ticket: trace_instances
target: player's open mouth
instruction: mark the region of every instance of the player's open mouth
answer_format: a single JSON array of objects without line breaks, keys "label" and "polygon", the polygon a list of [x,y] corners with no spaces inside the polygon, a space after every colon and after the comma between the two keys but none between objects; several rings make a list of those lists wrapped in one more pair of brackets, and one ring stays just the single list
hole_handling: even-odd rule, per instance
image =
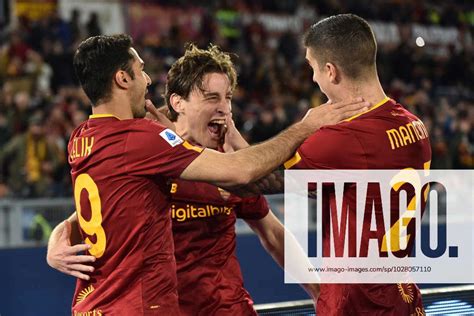
[{"label": "player's open mouth", "polygon": [[211,135],[211,137],[217,140],[219,140],[221,136],[224,129],[225,121],[225,119],[212,119],[208,124],[208,130]]}]

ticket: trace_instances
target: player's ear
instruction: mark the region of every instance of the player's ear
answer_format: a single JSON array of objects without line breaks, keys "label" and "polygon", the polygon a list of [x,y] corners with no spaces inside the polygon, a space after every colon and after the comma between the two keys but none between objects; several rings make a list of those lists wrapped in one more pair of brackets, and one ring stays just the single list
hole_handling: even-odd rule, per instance
[{"label": "player's ear", "polygon": [[123,70],[120,70],[116,72],[114,76],[114,80],[117,86],[123,89],[128,89],[131,81],[131,77],[130,76],[127,72]]},{"label": "player's ear", "polygon": [[185,110],[184,101],[183,103],[183,98],[179,95],[175,93],[173,93],[170,97],[170,104],[175,111],[179,114],[184,114]]},{"label": "player's ear", "polygon": [[341,74],[339,69],[335,64],[331,63],[326,63],[325,67],[326,69],[326,73],[330,82],[333,84],[337,84],[339,83]]}]

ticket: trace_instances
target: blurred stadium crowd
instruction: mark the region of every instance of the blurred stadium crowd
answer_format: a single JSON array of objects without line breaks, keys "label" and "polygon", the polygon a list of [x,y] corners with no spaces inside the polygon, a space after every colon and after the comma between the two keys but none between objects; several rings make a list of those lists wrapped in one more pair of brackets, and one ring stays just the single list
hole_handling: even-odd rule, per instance
[{"label": "blurred stadium crowd", "polygon": [[[433,150],[432,168],[443,169],[474,168],[474,96],[473,87],[474,73],[472,37],[474,26],[474,10],[472,5],[459,1],[348,1],[326,0],[313,4],[303,1],[240,0],[236,1],[213,1],[192,2],[205,16],[192,38],[182,25],[173,25],[168,32],[151,36],[135,37],[135,44],[146,64],[145,68],[153,81],[149,95],[156,105],[163,105],[162,95],[169,66],[184,52],[184,43],[192,41],[203,47],[212,42],[233,53],[239,76],[239,85],[233,96],[233,117],[242,134],[252,143],[267,139],[304,115],[308,108],[326,102],[325,98],[311,79],[311,70],[305,63],[300,34],[289,31],[276,35],[267,33],[258,20],[241,24],[240,15],[244,12],[283,12],[305,17],[308,26],[322,16],[350,11],[372,21],[388,21],[396,23],[402,39],[399,44],[379,44],[378,62],[380,78],[388,95],[406,106],[423,120],[430,133]],[[72,196],[66,149],[68,138],[73,128],[86,119],[90,112],[89,101],[77,85],[72,66],[73,54],[79,42],[89,36],[102,34],[102,26],[98,15],[92,14],[86,24],[80,23],[78,10],[67,20],[61,19],[57,13],[35,22],[21,17],[16,29],[0,28],[0,197],[39,197]],[[406,25],[414,23],[456,28],[463,37],[458,44],[435,50],[418,46],[405,35]],[[189,7],[190,1],[160,1],[161,6]]]}]

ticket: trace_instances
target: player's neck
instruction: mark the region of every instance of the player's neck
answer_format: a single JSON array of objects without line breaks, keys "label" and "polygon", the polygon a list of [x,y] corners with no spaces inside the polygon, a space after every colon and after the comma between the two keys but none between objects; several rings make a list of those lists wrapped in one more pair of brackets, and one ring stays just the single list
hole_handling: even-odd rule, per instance
[{"label": "player's neck", "polygon": [[345,100],[361,97],[366,101],[370,102],[371,106],[373,106],[377,104],[387,97],[377,77],[369,81],[359,82],[352,82],[348,85],[346,89],[344,89],[346,93],[338,94],[342,97],[341,100],[347,99]]},{"label": "player's neck", "polygon": [[181,114],[174,123],[176,128],[176,133],[185,140],[191,142],[194,140],[190,139],[190,135],[189,130],[185,121],[185,119]]},{"label": "player's neck", "polygon": [[122,120],[127,119],[133,119],[133,114],[130,106],[126,104],[122,101],[114,100],[117,98],[112,98],[112,100],[108,102],[101,103],[92,108],[92,112],[95,116],[95,114],[110,114]]}]

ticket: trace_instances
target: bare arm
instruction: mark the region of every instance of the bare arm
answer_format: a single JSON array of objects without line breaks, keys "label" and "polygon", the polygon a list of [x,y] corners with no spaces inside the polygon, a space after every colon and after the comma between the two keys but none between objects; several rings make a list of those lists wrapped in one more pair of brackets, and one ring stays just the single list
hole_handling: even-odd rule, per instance
[{"label": "bare arm", "polygon": [[48,242],[47,263],[53,268],[63,273],[71,275],[81,279],[87,280],[91,277],[84,273],[94,271],[94,268],[88,264],[95,262],[95,257],[90,255],[85,255],[77,254],[90,249],[90,245],[86,244],[81,244],[82,241],[79,229],[76,213],[73,213],[69,218],[56,226],[52,232]]},{"label": "bare arm", "polygon": [[[243,186],[225,188],[229,191],[241,197],[256,196],[264,194],[275,194],[282,193],[284,189],[284,176],[283,178],[284,169],[282,168],[273,171],[268,175],[256,181]],[[226,117],[226,122],[223,147],[226,153],[237,151],[250,146],[237,129],[232,118],[232,113]]]},{"label": "bare arm", "polygon": [[324,125],[338,122],[357,113],[366,108],[368,104],[358,99],[348,102],[322,105],[314,109],[310,110],[303,121],[296,123],[275,137],[263,143],[240,150],[236,152],[224,154],[207,149],[186,168],[181,175],[181,179],[209,182],[222,187],[241,185],[257,180],[268,174],[290,158],[300,144],[317,129]]},{"label": "bare arm", "polygon": [[256,180],[271,172],[274,169],[288,159],[290,155],[294,152],[299,144],[310,134],[305,126],[298,124],[296,124],[269,141],[234,152],[225,154],[215,151],[209,149],[205,149],[198,158],[193,161],[181,174],[181,178],[187,180],[210,182],[221,187],[229,187],[243,185]]},{"label": "bare arm", "polygon": [[[271,173],[256,181],[243,186],[231,187],[225,188],[230,192],[242,197],[256,196],[266,194],[276,194],[283,193],[284,189],[284,169],[282,165],[279,169],[275,170]],[[233,152],[250,146],[237,129],[232,118],[232,113],[226,117],[226,131],[224,137],[225,140],[223,146],[225,153]]]},{"label": "bare arm", "polygon": [[[262,245],[273,258],[278,263],[280,267],[284,268],[284,242],[285,230],[282,224],[271,211],[263,219],[257,220],[246,220],[247,223],[258,236]],[[315,304],[319,296],[320,288],[319,284],[315,283],[316,284],[301,284],[301,285],[312,299]],[[311,266],[306,256],[295,240],[295,245],[291,248],[299,250],[295,254],[301,262],[307,262],[308,266]]]},{"label": "bare arm", "polygon": [[268,175],[256,181],[243,186],[230,187],[224,188],[234,194],[243,197],[248,197],[260,195],[279,194],[284,193],[284,170],[281,166],[280,168],[274,171]]}]

